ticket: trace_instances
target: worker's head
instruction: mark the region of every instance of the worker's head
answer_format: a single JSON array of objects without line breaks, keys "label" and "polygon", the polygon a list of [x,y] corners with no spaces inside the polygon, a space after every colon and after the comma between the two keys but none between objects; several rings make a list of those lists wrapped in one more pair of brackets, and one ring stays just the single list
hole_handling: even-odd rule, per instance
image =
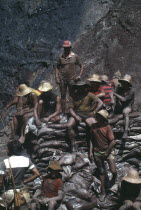
[{"label": "worker's head", "polygon": [[70,41],[68,40],[64,41],[63,44],[64,52],[67,54],[71,51],[72,45]]},{"label": "worker's head", "polygon": [[92,89],[96,89],[100,87],[101,83],[100,78],[98,74],[93,74],[90,78],[86,79],[90,82],[90,87],[91,85]]},{"label": "worker's head", "polygon": [[91,87],[86,83],[82,81],[77,81],[79,82],[72,82],[71,85],[72,89],[76,94],[80,94],[80,95],[84,94],[89,90],[87,89]]},{"label": "worker's head", "polygon": [[56,178],[61,174],[59,173],[63,170],[62,169],[58,161],[57,160],[53,160],[53,162],[52,160],[48,167],[48,169],[47,167],[48,173],[51,177],[52,178]]},{"label": "worker's head", "polygon": [[50,94],[53,88],[53,87],[49,82],[43,81],[42,81],[39,86],[38,89],[38,90],[42,92],[42,96],[45,95],[45,96]]},{"label": "worker's head", "polygon": [[109,113],[105,110],[101,110],[95,114],[97,115],[95,116],[98,123],[101,123],[109,121],[108,120]]},{"label": "worker's head", "polygon": [[17,140],[13,140],[13,141],[8,142],[7,146],[7,150],[8,156],[13,156],[11,155],[19,156],[23,150],[23,147],[21,143]]},{"label": "worker's head", "polygon": [[120,79],[119,82],[120,83],[122,88],[124,89],[128,89],[132,87],[131,80],[132,82],[132,77],[130,75],[126,74],[123,78],[124,79]]}]

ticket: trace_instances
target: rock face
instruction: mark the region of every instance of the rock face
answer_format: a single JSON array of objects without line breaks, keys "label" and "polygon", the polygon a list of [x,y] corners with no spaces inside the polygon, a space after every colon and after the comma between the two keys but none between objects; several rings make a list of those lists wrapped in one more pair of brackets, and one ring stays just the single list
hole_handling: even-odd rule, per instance
[{"label": "rock face", "polygon": [[[80,0],[76,1],[64,0],[60,1],[50,0],[45,1],[37,0],[6,0],[1,0],[0,5],[0,24],[1,28],[0,41],[1,50],[0,55],[0,77],[1,81],[0,88],[1,93],[0,104],[0,110],[14,93],[17,86],[22,83],[27,82],[33,87],[37,88],[40,81],[44,78],[48,79],[54,84],[54,65],[59,53],[61,53],[61,45],[63,40],[70,39],[74,44],[74,51],[79,54],[85,65],[85,78],[90,74],[97,72],[101,74],[106,73],[111,77],[115,71],[120,70],[123,74],[128,73],[133,76],[133,83],[136,89],[139,88],[141,76],[140,71],[141,62],[140,58],[141,40],[140,42],[141,26],[140,27],[141,16],[140,9],[141,11],[140,0],[121,0],[117,1],[113,0]],[[140,109],[140,92],[137,90],[136,97],[136,101]],[[56,91],[58,89],[55,85]]]},{"label": "rock face", "polygon": [[80,34],[84,33],[89,27],[94,26],[104,16],[105,16],[113,4],[110,0],[106,1],[96,0],[88,0],[90,1],[82,0],[75,1],[65,0],[48,0],[44,1],[40,0],[2,0],[0,3],[0,24],[1,28],[0,43],[1,47],[0,58],[0,77],[1,79],[0,90],[2,94],[1,103],[0,107],[6,102],[15,91],[16,87],[27,80],[33,87],[37,87],[37,86],[42,78],[49,78],[53,81],[53,64],[60,50],[63,40],[68,39],[74,42],[78,38]]}]

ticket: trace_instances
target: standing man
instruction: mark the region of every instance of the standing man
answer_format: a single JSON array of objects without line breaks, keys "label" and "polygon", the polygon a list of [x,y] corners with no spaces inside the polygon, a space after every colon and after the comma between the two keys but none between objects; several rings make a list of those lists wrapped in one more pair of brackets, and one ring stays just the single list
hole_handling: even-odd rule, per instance
[{"label": "standing man", "polygon": [[132,79],[130,75],[125,75],[124,78],[119,80],[121,87],[118,88],[116,93],[114,93],[114,97],[115,96],[117,100],[116,99],[115,113],[123,113],[124,119],[124,133],[122,138],[125,139],[126,139],[128,135],[129,119],[129,115],[132,111],[133,104],[134,102],[134,98],[135,94],[133,88],[132,89],[131,79]]},{"label": "standing man", "polygon": [[115,144],[115,139],[111,128],[109,124],[108,123],[108,112],[105,110],[100,110],[100,111],[96,113],[96,119],[97,123],[94,123],[91,127],[91,128],[90,149],[89,154],[90,159],[92,160],[94,159],[98,169],[101,183],[101,189],[100,200],[103,201],[104,201],[106,195],[105,182],[105,172],[104,161],[107,161],[111,172],[113,175],[113,179],[112,177],[111,183],[114,184],[116,179],[117,174],[116,169],[114,157],[114,153],[113,148]]},{"label": "standing man", "polygon": [[[56,73],[56,82],[59,86],[60,84],[61,100],[62,108],[62,112],[65,113],[66,109],[66,97],[67,89],[68,87],[70,92],[70,84],[69,86],[70,81],[77,81],[81,79],[83,72],[83,66],[80,60],[79,56],[72,52],[72,45],[70,41],[64,41],[63,45],[64,51],[64,52],[59,58],[57,62]],[[76,67],[78,66],[80,67],[80,71],[78,75],[77,76]]]},{"label": "standing man", "polygon": [[[23,148],[20,142],[16,140],[12,141],[10,141],[7,145],[7,151],[9,158],[8,158],[1,162],[0,167],[0,188],[2,191],[3,185],[3,183],[5,187],[5,191],[2,195],[0,201],[0,205],[3,206],[5,202],[8,205],[12,204],[14,201],[14,193],[12,181],[11,179],[6,182],[5,184],[4,180],[4,176],[8,170],[9,172],[10,170],[10,166],[11,164],[11,167],[14,179],[15,184],[17,191],[21,191],[22,193],[22,189],[26,183],[33,181],[35,179],[40,176],[39,172],[35,166],[28,157],[23,156],[22,154]],[[23,181],[24,177],[25,174],[28,169],[32,171],[33,175],[27,179]],[[29,202],[30,198],[29,192],[23,192],[23,195],[27,203]]]}]

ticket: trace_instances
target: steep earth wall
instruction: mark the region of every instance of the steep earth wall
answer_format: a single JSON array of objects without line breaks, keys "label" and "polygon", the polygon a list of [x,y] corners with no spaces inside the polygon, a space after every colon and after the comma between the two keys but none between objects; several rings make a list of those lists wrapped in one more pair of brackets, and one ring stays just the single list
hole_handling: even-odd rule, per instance
[{"label": "steep earth wall", "polygon": [[[42,78],[50,79],[50,81],[54,82],[54,71],[53,66],[59,53],[61,52],[61,45],[64,39],[70,39],[74,44],[74,51],[79,54],[85,66],[85,77],[95,72],[101,73],[106,73],[111,77],[114,72],[121,69],[122,75],[129,72],[133,77],[133,81],[136,90],[140,89],[140,83],[141,75],[140,71],[141,61],[140,57],[141,41],[140,42],[141,28],[140,22],[141,20],[141,5],[139,0],[79,0],[75,1],[65,0],[45,0],[1,0],[0,5],[0,24],[1,28],[0,41],[0,79],[1,77],[0,90],[1,94],[0,101],[0,109],[4,106],[14,93],[16,87],[20,84],[28,80],[31,86],[37,88],[37,87]],[[141,91],[136,91],[136,100],[139,108]],[[54,87],[57,91],[57,86]]]}]

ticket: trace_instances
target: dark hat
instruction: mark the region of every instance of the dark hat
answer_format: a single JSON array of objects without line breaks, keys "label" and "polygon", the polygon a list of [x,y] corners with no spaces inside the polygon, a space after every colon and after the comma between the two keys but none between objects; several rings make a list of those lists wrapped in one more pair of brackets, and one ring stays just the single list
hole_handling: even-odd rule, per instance
[{"label": "dark hat", "polygon": [[85,82],[81,81],[76,82],[72,81],[71,83],[70,81],[70,85],[76,87],[82,87],[80,86],[90,87],[90,85]]}]

